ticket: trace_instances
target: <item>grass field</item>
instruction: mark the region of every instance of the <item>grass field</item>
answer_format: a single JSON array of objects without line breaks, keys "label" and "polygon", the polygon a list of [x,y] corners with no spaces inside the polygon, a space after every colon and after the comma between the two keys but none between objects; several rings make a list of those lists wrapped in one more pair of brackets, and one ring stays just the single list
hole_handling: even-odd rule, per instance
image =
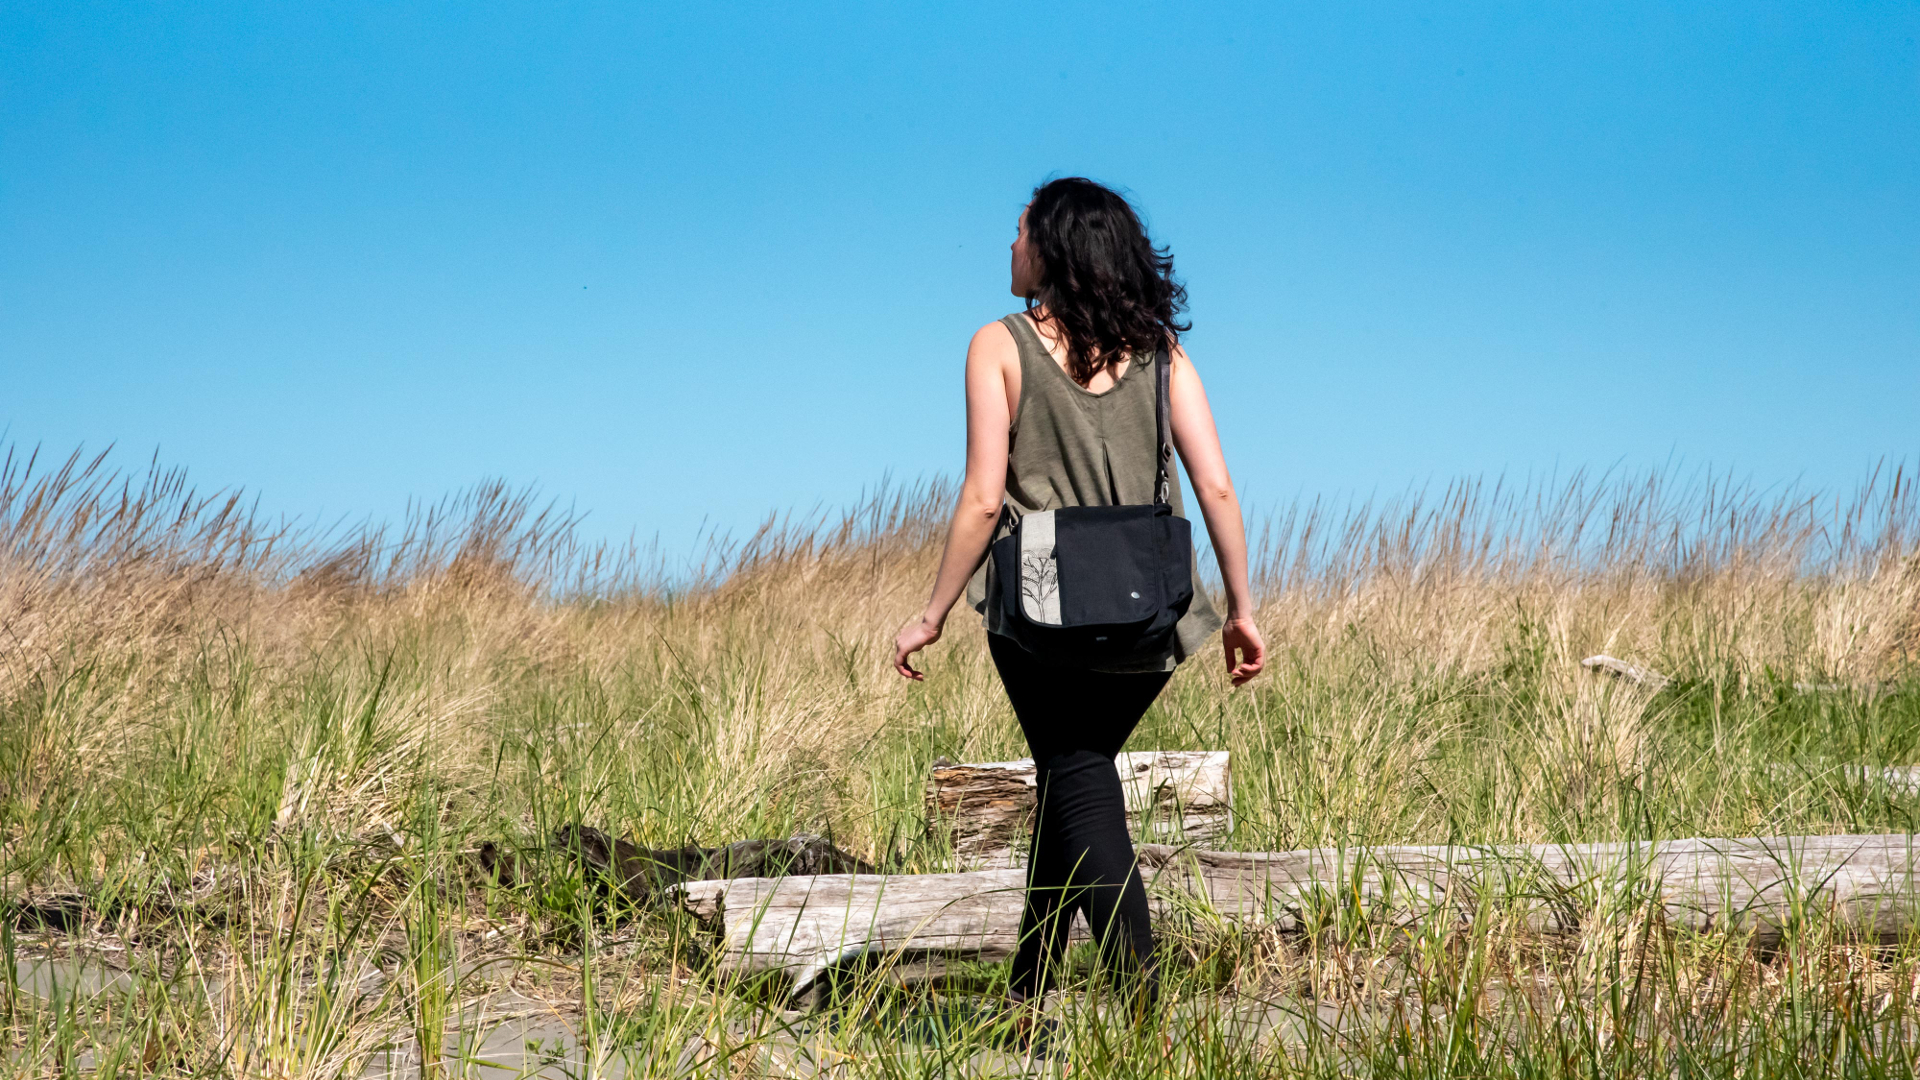
[{"label": "grass field", "polygon": [[[957,612],[917,686],[888,671],[886,645],[929,585],[950,492],[939,486],[881,493],[839,519],[774,525],[686,566],[574,544],[568,524],[509,491],[486,487],[385,532],[323,535],[258,521],[237,498],[198,498],[177,473],[118,474],[103,460],[31,463],[16,451],[0,473],[0,828],[4,829],[5,1068],[21,1075],[457,1075],[482,1069],[476,1034],[509,1013],[549,1043],[512,1037],[514,1060],[580,1075],[780,1075],[783,1068],[886,1077],[1021,1073],[1023,1058],[999,1051],[991,964],[922,988],[856,979],[825,1012],[783,1012],[773,990],[711,979],[701,931],[672,910],[619,911],[576,870],[537,851],[559,825],[584,821],[657,847],[814,832],[893,870],[944,870],[921,809],[929,763],[1025,754],[970,613]],[[1800,496],[1644,475],[1515,486],[1476,483],[1356,508],[1283,508],[1255,538],[1260,621],[1275,651],[1268,676],[1233,692],[1211,662],[1182,669],[1129,747],[1231,750],[1238,849],[1913,831],[1920,794],[1866,766],[1920,765],[1920,508],[1897,471],[1850,493]],[[1201,916],[1169,925],[1167,1016],[1135,1029],[1076,981],[1053,1008],[1065,1025],[1045,1072],[1083,1076],[1908,1076],[1920,1052],[1920,934],[1898,943],[1855,941],[1808,917],[1777,947],[1667,929],[1630,905],[1591,913],[1577,932],[1545,933],[1494,902],[1474,912],[1389,920],[1334,905],[1290,932],[1220,929]],[[508,888],[482,877],[471,856],[487,840],[525,851],[539,872]],[[1669,675],[1657,690],[1594,676],[1577,662],[1602,651]]]}]

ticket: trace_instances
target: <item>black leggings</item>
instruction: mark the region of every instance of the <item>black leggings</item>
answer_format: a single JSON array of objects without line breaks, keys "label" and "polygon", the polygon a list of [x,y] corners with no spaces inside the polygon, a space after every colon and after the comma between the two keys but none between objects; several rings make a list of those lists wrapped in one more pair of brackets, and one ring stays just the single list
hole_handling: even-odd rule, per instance
[{"label": "black leggings", "polygon": [[1128,737],[1169,679],[1171,673],[1111,673],[1047,666],[1005,636],[988,634],[989,648],[1036,763],[1038,799],[1019,949],[1013,964],[1010,990],[1032,998],[1044,992],[1063,957],[1074,912],[1083,912],[1109,969],[1139,974],[1149,1002],[1157,982],[1148,906],[1126,822],[1123,791],[1113,761]]}]

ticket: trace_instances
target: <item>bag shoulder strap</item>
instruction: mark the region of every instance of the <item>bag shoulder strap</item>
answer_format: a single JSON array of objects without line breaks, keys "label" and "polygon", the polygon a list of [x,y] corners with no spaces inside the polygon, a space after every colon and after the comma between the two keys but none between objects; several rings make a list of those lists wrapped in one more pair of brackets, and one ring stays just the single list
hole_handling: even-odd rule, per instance
[{"label": "bag shoulder strap", "polygon": [[1171,498],[1173,447],[1171,435],[1170,394],[1170,380],[1171,360],[1168,350],[1162,348],[1155,355],[1155,403],[1157,430],[1157,443],[1156,452],[1158,472],[1155,494],[1155,505],[1169,505]]}]

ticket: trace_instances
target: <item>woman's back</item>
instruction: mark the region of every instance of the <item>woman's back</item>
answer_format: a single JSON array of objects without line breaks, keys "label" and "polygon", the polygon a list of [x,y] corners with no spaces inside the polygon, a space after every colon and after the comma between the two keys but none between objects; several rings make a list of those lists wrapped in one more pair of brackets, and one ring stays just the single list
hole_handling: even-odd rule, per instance
[{"label": "woman's back", "polygon": [[[1005,499],[1012,520],[1003,519],[995,538],[1006,535],[1013,521],[1027,513],[1076,506],[1138,505],[1153,503],[1160,470],[1152,355],[1134,356],[1114,370],[1115,382],[1099,393],[1077,384],[1054,358],[1026,315],[1015,313],[1000,320],[1017,344],[1021,383],[1009,435]],[[1169,670],[1197,650],[1221,622],[1196,575],[1194,601],[1178,625],[1172,653],[1124,670]],[[998,633],[999,609],[985,599],[998,594],[991,560],[987,560],[969,583],[968,601],[984,614],[988,631]],[[1175,513],[1185,517],[1180,485],[1169,460],[1169,501]]]}]

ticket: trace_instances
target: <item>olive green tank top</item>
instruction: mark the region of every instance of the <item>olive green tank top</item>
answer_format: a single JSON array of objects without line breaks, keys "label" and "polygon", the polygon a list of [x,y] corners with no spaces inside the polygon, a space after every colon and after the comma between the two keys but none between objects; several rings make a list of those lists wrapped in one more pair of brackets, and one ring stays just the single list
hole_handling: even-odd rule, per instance
[{"label": "olive green tank top", "polygon": [[[1111,388],[1097,394],[1075,383],[1048,352],[1028,318],[1018,312],[1002,319],[1017,344],[1022,376],[1020,397],[1010,432],[1005,498],[1010,514],[1003,515],[993,539],[1007,536],[1018,517],[1030,512],[1076,506],[1152,504],[1158,475],[1153,356],[1131,358]],[[1166,656],[1104,671],[1167,671],[1197,652],[1222,622],[1200,580],[1196,560],[1193,602],[1176,627],[1175,639]],[[1000,634],[1001,608],[986,599],[999,596],[992,559],[988,558],[969,581],[967,601],[984,615],[987,631]],[[1169,487],[1172,512],[1183,517],[1182,486],[1176,472]]]}]

